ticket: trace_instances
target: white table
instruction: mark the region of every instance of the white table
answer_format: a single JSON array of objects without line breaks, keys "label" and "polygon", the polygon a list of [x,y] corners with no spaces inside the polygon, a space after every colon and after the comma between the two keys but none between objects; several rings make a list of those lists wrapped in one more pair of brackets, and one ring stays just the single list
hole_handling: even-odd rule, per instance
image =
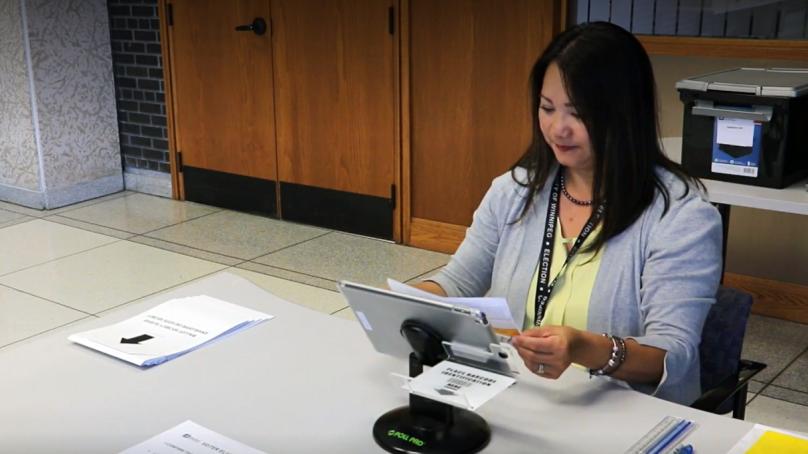
[{"label": "white table", "polygon": [[[388,410],[407,403],[407,395],[388,378],[391,371],[406,374],[406,361],[375,353],[358,323],[323,315],[279,299],[242,278],[224,271],[114,312],[101,319],[79,323],[0,351],[0,453],[114,453],[136,444],[189,419],[222,434],[269,453],[379,453],[370,431],[376,418]],[[702,412],[637,393],[599,379],[589,380],[582,371],[570,370],[558,381],[546,380],[523,372],[518,383],[479,410],[492,428],[492,440],[485,452],[500,453],[620,453],[668,414],[693,419],[700,425],[687,439],[702,453],[724,453],[751,428],[752,424]],[[125,319],[174,297],[205,294],[272,314],[277,318],[234,336],[151,369],[142,369],[66,341],[69,334]]]}]

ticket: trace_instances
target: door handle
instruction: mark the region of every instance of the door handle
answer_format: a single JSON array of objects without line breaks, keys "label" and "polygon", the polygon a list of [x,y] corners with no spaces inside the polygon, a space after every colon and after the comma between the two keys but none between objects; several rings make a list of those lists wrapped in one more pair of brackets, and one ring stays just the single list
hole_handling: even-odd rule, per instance
[{"label": "door handle", "polygon": [[263,18],[259,17],[255,18],[251,24],[240,25],[235,27],[235,31],[251,31],[257,35],[264,35],[267,30],[267,23]]}]

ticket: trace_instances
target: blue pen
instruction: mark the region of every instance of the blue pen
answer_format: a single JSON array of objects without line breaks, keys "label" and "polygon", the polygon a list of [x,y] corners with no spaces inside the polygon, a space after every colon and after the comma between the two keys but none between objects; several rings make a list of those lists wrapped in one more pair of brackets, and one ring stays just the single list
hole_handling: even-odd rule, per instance
[{"label": "blue pen", "polygon": [[670,433],[657,443],[657,445],[650,450],[648,454],[658,454],[662,451],[675,440],[679,437],[679,435],[687,429],[692,423],[692,421],[687,420],[683,420],[679,423],[678,423]]},{"label": "blue pen", "polygon": [[694,453],[694,449],[692,445],[688,444],[684,445],[682,445],[677,448],[674,452],[674,454],[692,454]]}]

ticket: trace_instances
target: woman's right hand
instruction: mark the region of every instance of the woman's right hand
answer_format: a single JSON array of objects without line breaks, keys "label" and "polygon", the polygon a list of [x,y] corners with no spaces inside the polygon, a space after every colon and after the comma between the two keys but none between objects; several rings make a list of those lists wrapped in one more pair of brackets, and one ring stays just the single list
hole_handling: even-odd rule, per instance
[{"label": "woman's right hand", "polygon": [[573,346],[579,342],[581,332],[571,327],[559,326],[547,326],[529,329],[514,337],[512,343],[530,371],[545,378],[558,379],[573,361]]}]

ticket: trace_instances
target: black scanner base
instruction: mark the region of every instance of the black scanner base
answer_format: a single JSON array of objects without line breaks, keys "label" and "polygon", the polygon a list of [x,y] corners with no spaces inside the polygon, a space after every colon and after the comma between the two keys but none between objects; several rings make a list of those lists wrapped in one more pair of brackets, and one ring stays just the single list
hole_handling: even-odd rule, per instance
[{"label": "black scanner base", "polygon": [[[444,454],[470,454],[478,452],[488,445],[491,434],[490,429],[485,420],[476,413],[415,395],[410,394],[410,405],[398,408],[388,412],[379,417],[373,428],[373,436],[378,445],[389,452],[396,453]],[[441,336],[426,324],[415,320],[406,320],[401,327],[401,333],[413,348],[409,358],[409,375],[414,378],[422,373],[424,365],[433,366],[446,359]]]},{"label": "black scanner base", "polygon": [[[483,449],[490,441],[490,429],[485,420],[476,413],[447,405],[452,414],[449,421],[436,419],[427,414],[423,414],[411,406],[400,407],[382,415],[374,424],[373,435],[376,442],[388,452],[399,453],[441,454],[452,453],[476,453]],[[434,404],[445,405],[433,401]]]}]

